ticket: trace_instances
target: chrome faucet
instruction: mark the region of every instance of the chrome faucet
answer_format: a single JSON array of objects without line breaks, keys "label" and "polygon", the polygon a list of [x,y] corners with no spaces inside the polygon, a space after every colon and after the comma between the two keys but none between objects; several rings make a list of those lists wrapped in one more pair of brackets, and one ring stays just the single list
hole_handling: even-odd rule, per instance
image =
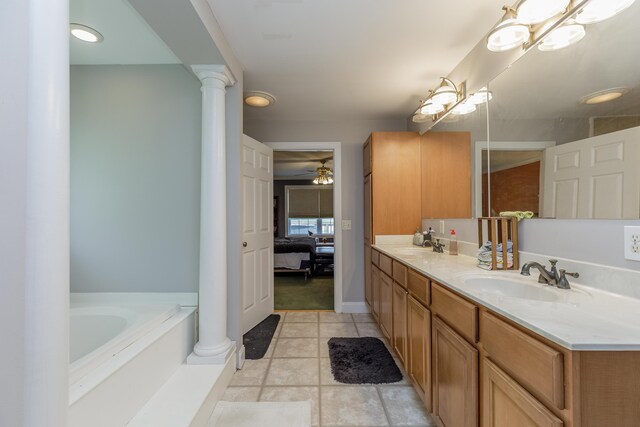
[{"label": "chrome faucet", "polygon": [[558,270],[556,267],[557,260],[551,259],[549,261],[551,265],[550,271],[543,266],[536,262],[525,263],[521,270],[521,274],[525,276],[530,276],[530,268],[536,268],[539,272],[538,283],[548,284],[563,289],[570,289],[570,285],[565,275],[569,275],[575,278],[579,277],[579,273],[568,273],[563,269]]},{"label": "chrome faucet", "polygon": [[443,249],[445,245],[441,243],[440,244],[440,239],[436,239],[436,243],[432,243],[433,248],[433,252],[440,253],[444,253],[444,251]]},{"label": "chrome faucet", "polygon": [[424,239],[422,245],[422,247],[426,247],[433,246],[432,236],[433,230],[430,226],[428,230],[425,234],[424,232]]}]

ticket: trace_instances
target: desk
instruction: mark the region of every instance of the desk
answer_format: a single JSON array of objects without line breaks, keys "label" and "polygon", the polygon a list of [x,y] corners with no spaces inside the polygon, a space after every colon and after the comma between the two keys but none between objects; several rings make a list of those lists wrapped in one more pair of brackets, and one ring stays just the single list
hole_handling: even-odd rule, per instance
[{"label": "desk", "polygon": [[334,246],[317,246],[316,249],[315,263],[316,265],[316,272],[322,272],[333,271],[334,265]]}]

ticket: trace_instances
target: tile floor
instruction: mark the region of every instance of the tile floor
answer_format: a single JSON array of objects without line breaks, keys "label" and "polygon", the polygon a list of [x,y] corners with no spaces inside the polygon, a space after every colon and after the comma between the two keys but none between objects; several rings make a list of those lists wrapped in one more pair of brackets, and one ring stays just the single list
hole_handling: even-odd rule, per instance
[{"label": "tile floor", "polygon": [[[280,312],[281,319],[265,357],[259,360],[247,360],[242,370],[236,372],[222,400],[251,402],[260,401],[289,401],[310,400],[312,405],[311,425],[340,427],[353,426],[435,426],[403,371],[404,379],[398,383],[378,385],[346,385],[334,381],[330,366],[327,342],[330,337],[351,337],[366,336],[383,337],[370,314],[340,314],[329,312]],[[401,368],[400,362],[396,360],[397,365]]]}]

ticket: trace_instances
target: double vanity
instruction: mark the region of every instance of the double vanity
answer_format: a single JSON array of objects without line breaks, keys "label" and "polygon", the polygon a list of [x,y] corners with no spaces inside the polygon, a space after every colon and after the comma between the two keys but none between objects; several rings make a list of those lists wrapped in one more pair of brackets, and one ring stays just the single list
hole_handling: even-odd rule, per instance
[{"label": "double vanity", "polygon": [[373,315],[431,414],[440,426],[636,426],[640,424],[640,304],[638,300],[575,284],[565,290],[537,283],[537,273],[525,278],[516,271],[489,272],[477,268],[475,257],[434,253],[429,249],[408,245],[384,244],[378,238],[371,248],[370,279],[367,283],[366,298]]}]

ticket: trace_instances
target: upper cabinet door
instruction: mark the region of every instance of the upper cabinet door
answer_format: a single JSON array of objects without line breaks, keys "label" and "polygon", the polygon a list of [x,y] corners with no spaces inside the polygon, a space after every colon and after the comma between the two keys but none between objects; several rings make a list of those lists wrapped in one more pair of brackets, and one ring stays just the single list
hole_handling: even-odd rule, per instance
[{"label": "upper cabinet door", "polygon": [[372,156],[371,141],[370,137],[365,144],[363,148],[363,173],[364,177],[370,175],[372,170]]}]

